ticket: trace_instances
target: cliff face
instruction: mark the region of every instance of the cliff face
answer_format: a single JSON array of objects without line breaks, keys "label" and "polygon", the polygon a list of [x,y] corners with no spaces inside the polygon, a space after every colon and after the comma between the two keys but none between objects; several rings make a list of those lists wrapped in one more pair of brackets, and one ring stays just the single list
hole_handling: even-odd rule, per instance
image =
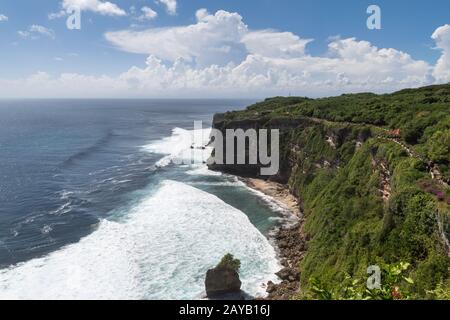
[{"label": "cliff face", "polygon": [[[276,129],[280,131],[280,169],[277,175],[263,176],[260,173],[261,164],[253,165],[241,165],[213,164],[209,165],[210,169],[247,177],[256,177],[288,184],[298,170],[301,163],[301,170],[312,174],[320,168],[338,168],[342,162],[347,161],[349,156],[367,140],[372,134],[370,127],[348,124],[333,124],[317,119],[302,117],[289,118],[285,117],[278,117],[272,118],[266,117],[228,121],[226,114],[215,114],[213,122],[213,128],[218,129],[224,137],[223,143],[225,152],[234,152],[236,158],[236,150],[227,151],[225,138],[227,129],[237,130],[260,129]],[[248,155],[248,143],[245,151]]]},{"label": "cliff face", "polygon": [[[435,195],[440,192],[449,195],[448,184],[431,178],[430,173],[436,165],[420,153],[412,153],[409,145],[396,133],[393,137],[389,127],[381,124],[385,121],[349,121],[343,116],[341,121],[309,116],[302,109],[311,107],[311,100],[293,101],[289,99],[277,98],[249,107],[246,111],[215,115],[213,127],[225,133],[226,129],[280,129],[280,170],[277,175],[268,177],[259,176],[260,165],[247,166],[237,165],[210,165],[211,169],[218,170],[238,175],[264,178],[287,184],[294,195],[299,198],[306,221],[303,228],[310,239],[307,253],[300,265],[302,287],[305,292],[310,288],[310,279],[316,278],[331,286],[338,285],[348,275],[365,275],[369,266],[402,261],[411,263],[413,267],[412,276],[414,280],[411,290],[418,297],[426,297],[426,290],[432,289],[441,282],[448,287],[450,261],[446,242],[450,234],[449,206]],[[417,144],[417,149],[423,152],[424,148]],[[435,190],[428,188],[423,185],[433,185]],[[438,166],[445,167],[445,161]]]}]

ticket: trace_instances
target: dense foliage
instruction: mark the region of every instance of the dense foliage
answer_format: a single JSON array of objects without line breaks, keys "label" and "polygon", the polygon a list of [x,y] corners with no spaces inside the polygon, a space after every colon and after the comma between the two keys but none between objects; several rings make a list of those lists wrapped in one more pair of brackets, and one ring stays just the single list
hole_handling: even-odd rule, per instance
[{"label": "dense foliage", "polygon": [[[399,263],[390,265],[386,264],[381,268],[380,286],[373,288],[368,285],[365,278],[358,278],[354,279],[347,275],[344,280],[336,288],[327,288],[319,279],[311,278],[311,288],[309,292],[303,293],[302,298],[318,300],[405,300],[413,298],[408,290],[414,283],[413,279],[407,275],[410,267],[410,263]],[[432,299],[439,300],[450,300],[450,288],[445,286],[441,281],[434,290],[427,291],[428,296]]]},{"label": "dense foliage", "polygon": [[229,254],[226,254],[221,260],[219,264],[217,266],[218,269],[229,269],[239,272],[241,265],[241,263],[239,259],[235,259],[233,255]]},{"label": "dense foliage", "polygon": [[[300,264],[302,291],[323,298],[412,298],[445,298],[450,287],[450,259],[446,240],[450,235],[450,192],[445,183],[450,178],[450,84],[402,91],[393,94],[379,95],[366,93],[319,99],[297,98],[271,98],[239,112],[230,112],[225,115],[225,125],[244,120],[259,120],[260,126],[276,128],[281,122],[290,123],[290,128],[283,131],[281,137],[282,177],[286,176],[292,192],[300,198],[306,220],[304,231],[309,236],[308,252]],[[409,277],[401,294],[392,296],[393,289],[400,285],[397,278],[385,285],[383,292],[366,292],[358,282],[348,285],[349,279],[364,279],[369,265],[385,266],[385,275],[398,272],[398,266],[408,266]],[[342,294],[354,290],[353,297]]]},{"label": "dense foliage", "polygon": [[410,265],[407,263],[398,263],[400,264],[383,265],[380,276],[381,281],[379,286],[371,288],[364,279],[352,279],[348,274],[342,283],[337,287],[329,289],[319,280],[315,278],[311,280],[311,291],[303,295],[309,299],[324,300],[402,300],[409,299],[410,295],[405,287],[414,283],[412,279],[406,275]]}]

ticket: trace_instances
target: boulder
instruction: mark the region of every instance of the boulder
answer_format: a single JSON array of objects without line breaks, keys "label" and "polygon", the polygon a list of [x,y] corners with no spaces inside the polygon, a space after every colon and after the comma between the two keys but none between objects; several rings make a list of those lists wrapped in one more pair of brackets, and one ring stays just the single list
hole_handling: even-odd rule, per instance
[{"label": "boulder", "polygon": [[277,273],[276,274],[279,278],[286,281],[291,282],[299,281],[300,275],[299,271],[293,268],[290,268],[288,267],[281,270]]},{"label": "boulder", "polygon": [[207,271],[205,282],[205,287],[208,298],[213,299],[217,299],[221,297],[226,296],[234,295],[238,296],[242,295],[241,288],[242,283],[241,283],[238,271],[239,271],[240,264],[239,260],[235,260],[232,255],[226,255],[219,264],[219,265],[214,268]]},{"label": "boulder", "polygon": [[241,294],[241,282],[238,273],[234,270],[230,268],[215,268],[208,270],[206,277],[205,284],[206,291],[208,298],[215,298],[226,295],[233,294]]},{"label": "boulder", "polygon": [[269,281],[267,285],[267,289],[266,292],[270,294],[276,291],[276,285],[271,281]]}]

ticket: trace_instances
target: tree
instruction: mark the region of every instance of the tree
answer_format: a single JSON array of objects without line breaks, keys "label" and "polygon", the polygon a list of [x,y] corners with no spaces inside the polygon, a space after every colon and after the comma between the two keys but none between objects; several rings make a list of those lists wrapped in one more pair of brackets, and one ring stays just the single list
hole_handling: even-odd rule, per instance
[{"label": "tree", "polygon": [[239,259],[234,259],[234,257],[233,255],[228,253],[228,254],[225,255],[220,262],[217,267],[219,269],[231,269],[237,272],[239,272],[241,265],[241,263]]},{"label": "tree", "polygon": [[450,130],[446,130],[444,131],[438,131],[434,133],[431,139],[429,148],[428,153],[429,158],[433,161],[439,163],[450,163]]}]

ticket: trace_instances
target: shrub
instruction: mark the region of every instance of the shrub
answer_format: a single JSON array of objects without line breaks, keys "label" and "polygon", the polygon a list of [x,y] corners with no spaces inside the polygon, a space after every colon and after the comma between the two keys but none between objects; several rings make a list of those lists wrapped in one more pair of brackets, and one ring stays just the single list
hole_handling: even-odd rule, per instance
[{"label": "shrub", "polygon": [[450,130],[446,130],[444,131],[438,131],[434,133],[429,142],[428,157],[433,161],[439,163],[450,163]]},{"label": "shrub", "polygon": [[437,286],[435,290],[431,290],[427,291],[427,293],[430,297],[431,298],[435,300],[450,300],[450,290],[449,288],[445,286],[443,282],[440,282]]},{"label": "shrub", "polygon": [[366,282],[362,279],[353,279],[347,275],[345,279],[337,289],[331,290],[326,287],[319,279],[315,278],[311,279],[311,291],[307,296],[307,298],[318,300],[405,300],[410,298],[410,294],[407,289],[407,286],[414,284],[413,280],[407,276],[408,270],[411,264],[402,262],[397,264],[387,264],[382,266],[381,287],[377,289],[368,289],[366,286]]},{"label": "shrub", "polygon": [[229,254],[226,254],[217,266],[218,269],[231,269],[237,272],[239,272],[241,265],[241,263],[239,259],[235,259],[233,255]]}]

